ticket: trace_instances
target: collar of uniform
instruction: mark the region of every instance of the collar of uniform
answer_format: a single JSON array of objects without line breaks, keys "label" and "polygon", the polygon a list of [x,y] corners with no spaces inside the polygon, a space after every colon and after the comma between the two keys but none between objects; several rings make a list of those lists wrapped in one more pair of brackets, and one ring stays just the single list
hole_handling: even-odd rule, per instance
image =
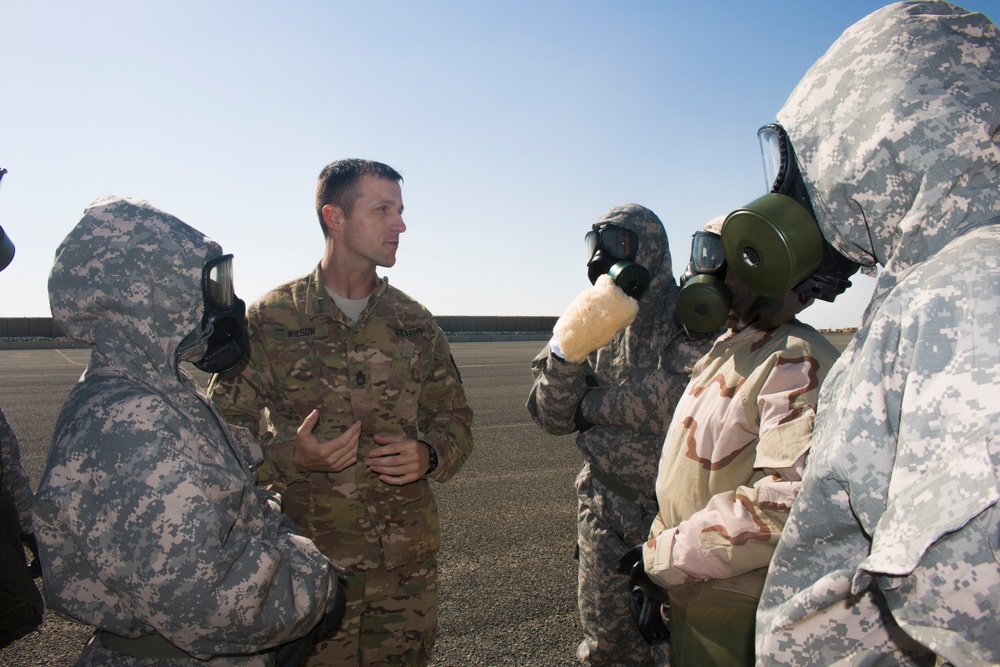
[{"label": "collar of uniform", "polygon": [[318,263],[309,278],[306,293],[305,311],[307,315],[312,316],[320,315],[326,313],[328,297],[320,275],[320,264]]},{"label": "collar of uniform", "polygon": [[[322,281],[320,271],[320,264],[317,264],[309,279],[306,295],[306,313],[311,316],[321,315],[329,313],[331,300]],[[363,320],[388,289],[388,278],[384,276],[378,280],[375,289],[371,295],[368,305],[362,315]]]}]

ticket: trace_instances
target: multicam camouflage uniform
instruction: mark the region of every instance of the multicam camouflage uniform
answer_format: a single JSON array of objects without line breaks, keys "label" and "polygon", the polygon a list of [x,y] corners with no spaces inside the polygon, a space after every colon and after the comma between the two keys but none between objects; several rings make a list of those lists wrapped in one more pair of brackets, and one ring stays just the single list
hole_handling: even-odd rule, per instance
[{"label": "multicam camouflage uniform", "polygon": [[[691,605],[685,611],[692,624],[677,627],[678,613],[670,613],[671,642],[684,653],[673,656],[676,665],[731,664],[725,659],[736,658],[736,664],[753,664],[754,611],[770,558],[799,486],[812,431],[820,384],[838,355],[834,347],[816,330],[793,319],[771,329],[753,327],[725,332],[695,368],[692,379],[677,406],[663,446],[656,483],[659,511],[643,550],[644,570],[653,582],[670,591],[673,605],[683,598]],[[681,636],[694,626],[699,595],[728,608],[714,611],[720,634],[711,635],[712,627],[697,627],[698,638]],[[740,595],[713,595],[714,588]],[[725,647],[714,656],[706,648]]]},{"label": "multicam camouflage uniform", "polygon": [[[358,660],[391,660],[405,654],[406,664],[424,664],[436,637],[436,554],[441,542],[436,504],[427,478],[400,487],[384,483],[363,463],[376,444],[372,436],[404,434],[432,445],[440,463],[430,477],[442,483],[454,475],[472,451],[471,414],[445,336],[428,311],[382,278],[356,323],[345,315],[327,294],[318,268],[311,274],[274,289],[249,307],[251,354],[247,364],[234,375],[213,378],[209,393],[229,420],[258,432],[262,409],[266,418],[266,433],[261,433],[266,462],[261,478],[281,488],[286,512],[320,547],[325,554],[348,571],[348,603],[342,628],[320,645],[310,664],[358,664]],[[296,429],[315,407],[321,415],[314,434],[322,440],[334,439],[358,419],[363,423],[357,464],[337,473],[298,472],[291,458]]]},{"label": "multicam camouflage uniform", "polygon": [[12,498],[17,508],[22,534],[32,534],[31,514],[32,494],[29,478],[22,464],[19,443],[14,432],[2,411],[0,411],[0,472],[1,483],[0,492]]},{"label": "multicam camouflage uniform", "polygon": [[221,255],[219,246],[179,220],[139,200],[108,198],[95,202],[59,247],[48,285],[54,319],[67,333],[94,346],[86,374],[70,393],[58,419],[34,507],[34,524],[43,562],[48,607],[103,630],[85,649],[77,664],[155,665],[158,659],[129,656],[106,647],[106,643],[126,652],[151,644],[177,658],[165,664],[271,665],[274,659],[268,649],[310,631],[335,599],[338,575],[331,563],[280,514],[274,494],[254,489],[261,451],[247,431],[232,431],[178,361],[188,348],[204,353],[204,336],[184,337],[202,326],[202,269],[208,259]]},{"label": "multicam camouflage uniform", "polygon": [[989,19],[942,2],[921,2],[887,6],[849,28],[805,76],[778,115],[794,146],[824,236],[847,256],[884,267],[859,330],[828,377],[822,391],[812,449],[802,489],[777,548],[761,602],[757,641],[761,664],[928,664],[936,659],[960,665],[1000,664],[1000,637],[995,620],[1000,604],[998,474],[1000,443],[1000,151],[995,133],[1000,123],[1000,33]]},{"label": "multicam camouflage uniform", "polygon": [[[674,407],[688,381],[691,367],[709,348],[715,335],[688,335],[675,317],[674,302],[678,289],[673,278],[667,237],[663,225],[653,212],[634,204],[609,210],[597,223],[611,223],[637,232],[640,247],[635,262],[647,268],[652,276],[650,290],[640,301],[637,319],[608,345],[594,353],[582,364],[572,364],[544,349],[531,363],[535,382],[526,405],[534,421],[550,433],[560,435],[580,431],[576,441],[586,461],[576,482],[579,502],[578,540],[579,552],[578,601],[585,638],[576,653],[588,665],[651,665],[649,645],[636,628],[627,605],[629,576],[619,571],[618,559],[627,549],[644,540],[657,509],[653,487],[659,453]],[[581,429],[577,413],[593,427]]]}]

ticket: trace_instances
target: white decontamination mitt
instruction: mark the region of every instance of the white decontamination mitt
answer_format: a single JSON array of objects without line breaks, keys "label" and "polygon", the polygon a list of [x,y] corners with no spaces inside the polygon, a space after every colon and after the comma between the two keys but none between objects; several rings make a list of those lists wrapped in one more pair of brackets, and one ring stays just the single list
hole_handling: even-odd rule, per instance
[{"label": "white decontamination mitt", "polygon": [[600,275],[594,285],[580,293],[571,303],[555,324],[553,334],[562,358],[571,363],[582,363],[590,353],[605,345],[634,321],[639,309],[638,302],[616,286],[609,275]]}]

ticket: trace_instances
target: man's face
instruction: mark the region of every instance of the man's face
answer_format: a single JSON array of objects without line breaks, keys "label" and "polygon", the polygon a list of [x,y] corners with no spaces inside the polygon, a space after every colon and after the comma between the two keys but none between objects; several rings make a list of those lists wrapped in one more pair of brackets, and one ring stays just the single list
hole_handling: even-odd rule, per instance
[{"label": "man's face", "polygon": [[407,230],[402,217],[403,207],[400,185],[394,181],[365,174],[359,181],[358,186],[359,195],[350,214],[345,217],[342,238],[345,248],[357,257],[382,267],[392,267],[395,263],[400,234]]}]

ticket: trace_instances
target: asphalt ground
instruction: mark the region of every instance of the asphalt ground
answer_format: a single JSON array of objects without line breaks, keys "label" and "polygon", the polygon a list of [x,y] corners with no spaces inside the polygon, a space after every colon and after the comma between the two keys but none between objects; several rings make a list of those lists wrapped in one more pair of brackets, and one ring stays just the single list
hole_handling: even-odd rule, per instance
[{"label": "asphalt ground", "polygon": [[[498,666],[511,667],[559,667],[577,664],[573,655],[581,634],[576,609],[576,500],[573,481],[583,462],[571,436],[551,437],[532,423],[524,406],[531,385],[530,362],[544,342],[455,342],[452,347],[474,414],[475,451],[462,470],[447,484],[434,484],[442,524],[439,603],[439,636],[432,663],[436,667]],[[0,405],[19,439],[23,463],[36,489],[56,419],[67,394],[87,365],[88,349],[46,349],[42,350],[0,350]],[[71,666],[91,633],[90,628],[47,612],[41,629],[0,651],[0,666]],[[832,333],[833,343],[842,350],[850,335]]]}]

